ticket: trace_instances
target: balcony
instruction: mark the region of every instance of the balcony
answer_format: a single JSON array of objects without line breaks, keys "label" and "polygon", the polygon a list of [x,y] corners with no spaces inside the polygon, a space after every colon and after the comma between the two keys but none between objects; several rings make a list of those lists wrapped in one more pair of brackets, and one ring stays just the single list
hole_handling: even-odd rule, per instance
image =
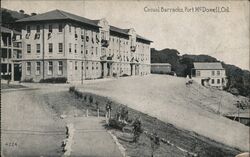
[{"label": "balcony", "polygon": [[1,58],[1,63],[10,63],[10,59],[8,58]]},{"label": "balcony", "polygon": [[130,48],[132,52],[135,52],[136,50],[136,46],[131,46]]},{"label": "balcony", "polygon": [[114,54],[112,55],[107,56],[106,54],[102,56],[101,55],[100,60],[103,62],[108,62],[106,61],[111,62],[113,61]]},{"label": "balcony", "polygon": [[114,54],[110,55],[107,57],[108,62],[109,61],[112,61],[114,56]]},{"label": "balcony", "polygon": [[105,39],[102,39],[101,42],[102,47],[108,47],[109,45],[109,41]]},{"label": "balcony", "polygon": [[107,60],[107,56],[106,55],[102,55],[100,58],[101,61],[106,61]]}]

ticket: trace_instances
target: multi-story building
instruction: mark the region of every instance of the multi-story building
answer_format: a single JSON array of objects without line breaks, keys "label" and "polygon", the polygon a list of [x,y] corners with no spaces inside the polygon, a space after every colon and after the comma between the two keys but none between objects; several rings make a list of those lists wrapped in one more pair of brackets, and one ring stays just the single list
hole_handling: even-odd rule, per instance
[{"label": "multi-story building", "polygon": [[197,82],[203,85],[204,86],[208,86],[215,87],[221,89],[226,86],[227,81],[226,78],[225,70],[220,62],[196,62],[194,63],[194,67],[192,70],[192,79]]},{"label": "multi-story building", "polygon": [[1,26],[1,78],[4,79],[15,81],[17,81],[21,79],[21,61],[20,61],[22,57],[21,33],[17,31]]},{"label": "multi-story building", "polygon": [[122,29],[109,25],[106,19],[92,20],[66,12],[59,10],[54,10],[45,13],[22,19],[17,21],[22,28],[23,41],[22,80],[28,79],[32,79],[36,82],[41,81],[39,80],[55,77],[63,77],[67,78],[68,82],[78,82],[87,79],[93,79],[107,77],[129,75],[145,75],[150,73],[150,45],[151,41],[141,36],[137,35],[134,29]]}]

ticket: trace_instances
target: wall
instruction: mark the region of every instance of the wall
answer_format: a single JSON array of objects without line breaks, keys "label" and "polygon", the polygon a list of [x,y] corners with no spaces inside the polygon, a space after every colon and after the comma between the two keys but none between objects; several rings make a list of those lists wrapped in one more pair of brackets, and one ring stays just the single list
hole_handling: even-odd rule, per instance
[{"label": "wall", "polygon": [[151,65],[151,73],[157,73],[160,74],[158,73],[166,74],[171,72],[171,66],[169,65]]}]

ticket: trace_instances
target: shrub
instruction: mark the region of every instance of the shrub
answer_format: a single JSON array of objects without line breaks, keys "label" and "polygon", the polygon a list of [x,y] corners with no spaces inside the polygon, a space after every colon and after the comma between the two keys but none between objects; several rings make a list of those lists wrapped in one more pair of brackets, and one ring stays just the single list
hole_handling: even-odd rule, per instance
[{"label": "shrub", "polygon": [[126,124],[122,122],[117,120],[118,119],[109,119],[109,126],[112,128],[122,130],[123,128]]},{"label": "shrub", "polygon": [[10,80],[11,79],[11,75],[3,75],[2,74],[1,79],[6,80]]},{"label": "shrub", "polygon": [[75,86],[71,86],[70,88],[69,86],[69,92],[74,92],[75,90]]},{"label": "shrub", "polygon": [[79,98],[81,94],[79,91],[75,90],[74,93],[74,95],[77,97],[75,98]]},{"label": "shrub", "polygon": [[120,77],[128,77],[130,75],[126,74],[124,74]]},{"label": "shrub", "polygon": [[91,96],[89,96],[89,103],[92,104],[93,102],[93,97]]},{"label": "shrub", "polygon": [[67,78],[65,77],[51,77],[53,78],[42,79],[38,82],[42,83],[66,83],[67,82]]},{"label": "shrub", "polygon": [[34,83],[33,78],[29,78],[31,79],[25,79],[21,81],[24,82],[33,83],[33,81]]},{"label": "shrub", "polygon": [[87,99],[87,96],[85,94],[84,96],[84,100],[86,103]]}]

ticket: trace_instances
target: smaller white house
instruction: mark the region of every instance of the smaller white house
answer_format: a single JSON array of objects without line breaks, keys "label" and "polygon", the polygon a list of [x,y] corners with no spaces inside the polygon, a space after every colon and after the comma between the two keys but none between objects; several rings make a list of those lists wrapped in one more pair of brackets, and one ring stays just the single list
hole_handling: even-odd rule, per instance
[{"label": "smaller white house", "polygon": [[226,86],[227,80],[226,82],[226,77],[225,70],[220,62],[196,62],[194,63],[194,67],[192,70],[192,79],[197,82],[204,86],[208,86],[215,87],[221,89]]},{"label": "smaller white house", "polygon": [[171,64],[167,63],[151,63],[151,73],[160,74],[169,74],[171,71]]}]

